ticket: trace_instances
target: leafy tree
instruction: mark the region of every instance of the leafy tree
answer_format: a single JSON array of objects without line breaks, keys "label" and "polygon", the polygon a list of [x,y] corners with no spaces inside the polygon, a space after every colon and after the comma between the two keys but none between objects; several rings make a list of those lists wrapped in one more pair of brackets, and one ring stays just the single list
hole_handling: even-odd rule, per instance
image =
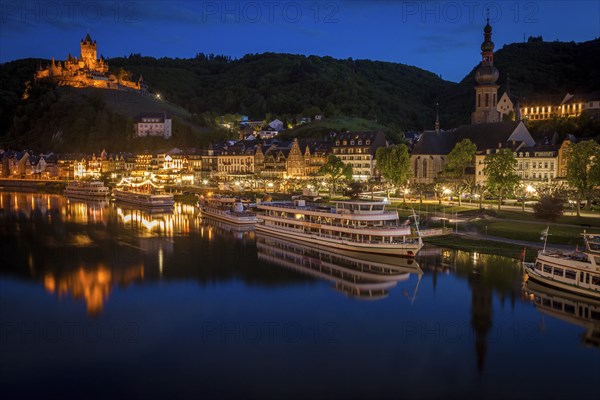
[{"label": "leafy tree", "polygon": [[576,196],[577,210],[577,215],[580,216],[580,204],[583,199],[587,200],[587,208],[591,209],[591,201],[594,196],[594,188],[600,184],[600,145],[591,140],[586,140],[570,146],[567,155],[567,180],[570,186],[577,190]]},{"label": "leafy tree", "polygon": [[[410,166],[410,157],[407,146],[402,144],[385,147],[381,147],[377,149],[376,154],[377,166],[381,172],[382,176],[398,189],[402,189],[406,188],[411,175]],[[405,191],[402,190],[404,202],[405,200]]]},{"label": "leafy tree", "polygon": [[324,175],[328,177],[330,181],[330,195],[334,193],[337,185],[338,181],[343,179],[348,180],[352,180],[352,167],[350,164],[346,164],[339,158],[332,154],[328,156],[327,162],[319,169],[319,175]]},{"label": "leafy tree", "polygon": [[454,193],[458,196],[459,205],[461,205],[461,198],[463,193],[470,192],[474,181],[473,177],[465,172],[467,168],[472,165],[476,152],[476,145],[468,139],[463,139],[461,142],[457,143],[447,157],[447,162],[444,169],[444,173],[449,179]]},{"label": "leafy tree", "polygon": [[418,196],[419,202],[423,205],[423,201],[424,193],[429,189],[430,185],[423,183],[412,183],[410,186],[411,191]]},{"label": "leafy tree", "polygon": [[364,190],[366,186],[364,182],[354,181],[348,185],[348,189],[346,192],[347,195],[353,198],[357,199]]},{"label": "leafy tree", "polygon": [[500,210],[504,195],[513,191],[518,184],[520,179],[516,171],[517,161],[514,156],[513,152],[509,149],[504,148],[493,154],[486,157],[485,164],[483,171],[487,179],[486,183],[489,189],[498,195],[498,209]]},{"label": "leafy tree", "polygon": [[559,196],[554,194],[540,196],[539,203],[536,203],[533,207],[535,217],[541,219],[551,222],[555,222],[563,213],[563,198]]}]

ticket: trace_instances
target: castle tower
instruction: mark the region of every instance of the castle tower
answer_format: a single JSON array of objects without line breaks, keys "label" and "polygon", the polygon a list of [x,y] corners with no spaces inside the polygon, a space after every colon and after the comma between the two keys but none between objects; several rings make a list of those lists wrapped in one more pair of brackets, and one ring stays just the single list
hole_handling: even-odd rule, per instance
[{"label": "castle tower", "polygon": [[475,99],[476,105],[475,110],[472,114],[472,124],[489,123],[501,122],[501,118],[500,114],[497,110],[497,91],[499,86],[496,83],[499,77],[499,72],[493,64],[494,49],[495,45],[491,40],[492,32],[492,28],[489,24],[489,16],[486,25],[484,28],[484,41],[481,46],[482,61],[476,72],[476,80],[477,84],[475,87],[476,94]]},{"label": "castle tower", "polygon": [[80,45],[81,51],[81,60],[87,68],[91,69],[95,69],[96,64],[97,60],[97,56],[96,41],[93,42],[88,32],[85,39],[81,41]]}]

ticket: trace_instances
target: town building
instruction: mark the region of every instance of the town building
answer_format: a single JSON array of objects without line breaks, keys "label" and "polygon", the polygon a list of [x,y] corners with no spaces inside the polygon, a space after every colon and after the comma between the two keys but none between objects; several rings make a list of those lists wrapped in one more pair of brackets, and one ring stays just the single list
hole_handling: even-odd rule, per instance
[{"label": "town building", "polygon": [[591,113],[600,113],[600,91],[587,94],[572,94],[568,93],[564,96],[558,95],[549,95],[541,97],[535,97],[523,100],[520,109],[522,118],[530,120],[546,120],[556,118],[561,118],[578,117],[585,111]]},{"label": "town building", "polygon": [[351,133],[351,132],[337,134],[334,139],[334,143],[331,149],[331,153],[340,158],[344,163],[352,165],[353,179],[359,181],[365,181],[379,174],[376,171],[375,153],[378,148],[387,146],[387,142],[383,133],[378,131],[372,132]]},{"label": "town building", "polygon": [[165,113],[145,113],[137,116],[134,123],[135,137],[161,137],[168,140],[172,134],[172,118]]}]

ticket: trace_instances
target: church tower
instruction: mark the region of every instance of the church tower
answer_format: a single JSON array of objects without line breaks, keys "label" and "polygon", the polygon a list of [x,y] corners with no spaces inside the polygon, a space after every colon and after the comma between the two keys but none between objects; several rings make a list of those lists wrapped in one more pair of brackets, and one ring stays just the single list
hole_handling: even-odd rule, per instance
[{"label": "church tower", "polygon": [[97,56],[96,41],[93,42],[88,32],[85,39],[81,41],[80,45],[81,51],[81,56],[80,60],[84,63],[85,67],[90,68],[88,69],[94,70],[96,66],[97,60]]},{"label": "church tower", "polygon": [[492,32],[492,28],[489,23],[489,16],[486,25],[484,28],[484,41],[481,46],[482,61],[476,72],[476,80],[477,84],[475,88],[476,93],[475,100],[476,105],[475,110],[472,114],[472,124],[489,123],[501,122],[501,116],[497,109],[497,91],[499,86],[496,83],[499,76],[499,72],[493,64],[494,49],[495,45],[491,40]]}]

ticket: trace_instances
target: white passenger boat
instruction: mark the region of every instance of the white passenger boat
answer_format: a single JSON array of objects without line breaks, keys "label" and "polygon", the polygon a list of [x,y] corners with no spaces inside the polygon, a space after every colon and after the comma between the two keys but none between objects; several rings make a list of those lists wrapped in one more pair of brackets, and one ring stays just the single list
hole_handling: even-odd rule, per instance
[{"label": "white passenger boat", "polygon": [[67,186],[64,192],[65,196],[74,198],[89,199],[100,199],[98,200],[106,199],[110,194],[109,188],[105,186],[103,182],[99,181],[70,181]]},{"label": "white passenger boat", "polygon": [[586,249],[583,251],[559,251],[555,250],[549,251],[545,249],[540,251],[534,263],[523,263],[529,278],[543,284],[591,298],[600,299],[600,234],[591,234],[583,233]]},{"label": "white passenger boat", "polygon": [[409,220],[401,222],[396,211],[385,211],[385,203],[365,201],[334,201],[335,206],[326,206],[315,204],[307,204],[303,199],[292,202],[273,202],[257,204],[257,209],[263,212],[258,215],[260,221],[256,227],[257,231],[296,241],[343,250],[358,251],[366,253],[394,255],[414,257],[423,246],[415,216],[415,232],[411,230]]},{"label": "white passenger boat", "polygon": [[311,245],[301,244],[271,236],[267,234],[257,233],[256,238],[257,253],[259,259],[268,262],[293,270],[312,277],[332,282],[335,289],[355,298],[374,300],[386,297],[391,289],[399,282],[408,280],[411,273],[417,275],[420,279],[422,272],[417,262],[412,258],[407,258],[390,256],[372,255],[370,261],[364,257],[364,253],[356,252],[346,252],[342,255],[327,249],[320,249]]},{"label": "white passenger boat", "polygon": [[258,221],[256,214],[248,209],[248,207],[241,200],[230,197],[218,197],[214,196],[200,201],[199,204],[202,214],[234,224],[247,225],[255,225]]},{"label": "white passenger boat", "polygon": [[173,209],[174,203],[174,198],[172,194],[162,192],[162,187],[155,184],[148,180],[141,183],[134,183],[129,180],[124,180],[119,184],[117,188],[113,189],[113,196],[115,201],[127,204],[154,210],[163,210],[168,211]]}]

